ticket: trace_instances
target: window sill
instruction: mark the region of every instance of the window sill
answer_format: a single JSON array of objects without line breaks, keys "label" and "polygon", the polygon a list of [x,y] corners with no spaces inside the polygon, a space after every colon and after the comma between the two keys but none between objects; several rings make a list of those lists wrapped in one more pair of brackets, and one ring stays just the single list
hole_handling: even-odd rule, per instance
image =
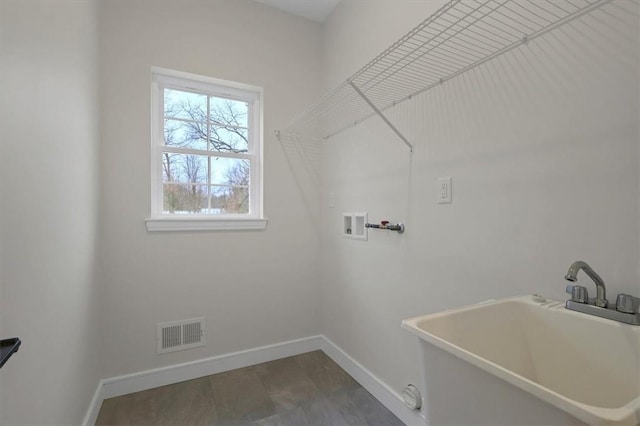
[{"label": "window sill", "polygon": [[255,230],[262,230],[266,229],[267,219],[222,219],[200,218],[180,218],[168,217],[166,218],[149,218],[145,220],[148,232],[165,231],[232,231]]}]

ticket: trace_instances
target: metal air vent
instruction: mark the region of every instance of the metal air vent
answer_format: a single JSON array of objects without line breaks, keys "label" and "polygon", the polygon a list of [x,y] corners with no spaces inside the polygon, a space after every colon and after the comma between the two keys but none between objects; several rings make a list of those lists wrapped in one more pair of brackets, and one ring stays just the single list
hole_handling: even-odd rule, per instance
[{"label": "metal air vent", "polygon": [[157,326],[157,353],[161,354],[169,352],[184,350],[205,345],[205,317],[170,322],[160,323]]}]

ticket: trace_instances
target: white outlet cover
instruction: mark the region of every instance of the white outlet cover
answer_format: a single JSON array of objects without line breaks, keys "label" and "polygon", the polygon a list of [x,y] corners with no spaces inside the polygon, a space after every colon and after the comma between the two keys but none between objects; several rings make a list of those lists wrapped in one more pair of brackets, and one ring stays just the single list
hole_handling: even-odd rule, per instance
[{"label": "white outlet cover", "polygon": [[440,204],[446,204],[452,202],[452,181],[451,177],[441,177],[437,179],[437,202]]}]

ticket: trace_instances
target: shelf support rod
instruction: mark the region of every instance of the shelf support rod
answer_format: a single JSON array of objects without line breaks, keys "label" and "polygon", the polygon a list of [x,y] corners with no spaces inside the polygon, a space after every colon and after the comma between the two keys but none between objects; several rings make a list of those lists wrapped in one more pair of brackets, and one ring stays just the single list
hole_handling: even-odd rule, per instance
[{"label": "shelf support rod", "polygon": [[356,92],[373,110],[391,129],[409,148],[411,153],[413,151],[413,146],[408,140],[389,120],[375,105],[355,84],[352,80],[348,80],[348,83]]}]

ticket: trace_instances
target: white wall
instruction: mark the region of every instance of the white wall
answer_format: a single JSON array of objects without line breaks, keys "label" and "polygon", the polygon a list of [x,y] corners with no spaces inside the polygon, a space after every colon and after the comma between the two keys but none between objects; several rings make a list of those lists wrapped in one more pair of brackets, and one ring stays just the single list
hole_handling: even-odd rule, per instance
[{"label": "white wall", "polygon": [[[639,159],[638,14],[620,12],[619,4],[637,8],[625,0],[605,6],[607,12],[583,18],[471,71],[389,111],[389,116],[416,147],[414,154],[377,118],[351,129],[324,144],[323,218],[326,231],[323,241],[322,332],[397,391],[409,382],[419,383],[418,342],[399,327],[403,318],[510,295],[538,293],[557,300],[565,300],[563,276],[572,261],[587,260],[607,283],[611,300],[619,291],[640,294],[638,230]],[[399,26],[407,31],[442,5],[445,1],[403,2],[343,0],[325,26],[324,66],[326,83],[337,84],[397,39]],[[406,234],[370,230],[368,243],[340,238],[341,212],[367,211],[371,223],[385,219],[406,224]],[[453,204],[436,205],[436,180],[440,175],[453,177]],[[328,192],[334,192],[336,208],[328,208]],[[595,290],[584,274],[578,281]]]},{"label": "white wall", "polygon": [[[581,258],[591,263],[607,282],[611,299],[619,290],[639,294],[640,204],[637,19],[633,29],[627,19],[577,22],[524,46],[391,111],[389,116],[417,147],[413,155],[379,120],[373,119],[324,144],[323,222],[318,228],[304,177],[293,172],[284,151],[272,134],[318,96],[318,87],[337,84],[442,5],[444,1],[343,0],[324,27],[245,0],[111,0],[100,2],[98,15],[91,0],[1,0],[1,186],[0,337],[19,335],[25,344],[0,372],[0,424],[75,424],[81,420],[98,379],[321,333],[325,334],[395,389],[419,380],[417,343],[399,327],[402,318],[490,298],[533,292],[564,300],[564,274],[571,261]],[[265,211],[270,223],[265,232],[147,233],[143,221],[149,214],[150,67],[154,65],[262,86],[265,90]],[[155,323],[206,314],[208,346],[161,356],[155,355]],[[405,235],[371,231],[368,243],[340,238],[342,211],[368,211],[370,221],[402,221],[408,226]],[[453,176],[453,205],[435,205],[436,177]],[[327,208],[328,191],[336,193],[336,208]],[[97,120],[96,86],[100,89],[100,126]],[[100,80],[96,85],[95,53],[99,55]]]},{"label": "white wall", "polygon": [[98,146],[96,48],[96,5],[90,0],[25,1],[21,0],[1,0],[0,5],[1,24],[0,64],[0,120],[1,126],[0,199],[0,325],[2,338],[19,336],[24,344],[0,371],[0,424],[79,424],[82,419],[101,374],[99,346],[95,314],[97,307],[94,270],[98,192]]},{"label": "white wall", "polygon": [[[318,333],[318,235],[308,218],[307,207],[274,132],[319,94],[321,43],[321,26],[248,0],[135,0],[112,0],[101,2],[99,14],[102,126],[102,249],[101,264],[102,336],[105,343],[106,377],[182,362],[312,335]],[[144,221],[150,214],[150,67],[157,66],[256,85],[264,88],[265,134],[265,213],[270,222],[264,232],[148,233]],[[156,356],[156,323],[203,315],[207,318],[207,347]]]}]

